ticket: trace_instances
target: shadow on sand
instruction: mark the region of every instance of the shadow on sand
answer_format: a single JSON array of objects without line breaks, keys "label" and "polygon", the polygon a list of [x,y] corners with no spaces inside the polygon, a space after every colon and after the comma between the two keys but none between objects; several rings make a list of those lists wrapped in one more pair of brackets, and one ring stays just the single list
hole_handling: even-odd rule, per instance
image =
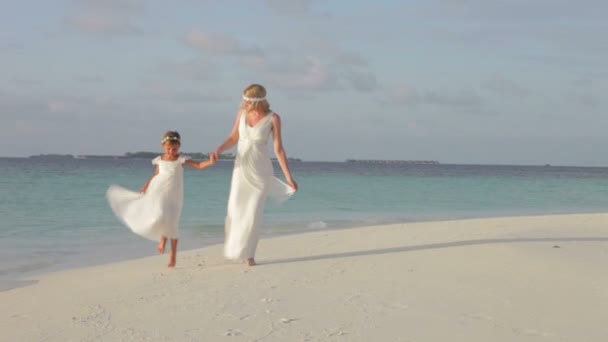
[{"label": "shadow on sand", "polygon": [[328,254],[315,255],[275,260],[262,261],[259,265],[265,265],[289,263],[310,261],[358,256],[378,255],[405,252],[437,249],[468,246],[498,244],[521,243],[550,242],[552,243],[565,242],[608,242],[608,237],[564,237],[560,238],[514,238],[468,240],[440,243],[420,245],[387,248]]}]

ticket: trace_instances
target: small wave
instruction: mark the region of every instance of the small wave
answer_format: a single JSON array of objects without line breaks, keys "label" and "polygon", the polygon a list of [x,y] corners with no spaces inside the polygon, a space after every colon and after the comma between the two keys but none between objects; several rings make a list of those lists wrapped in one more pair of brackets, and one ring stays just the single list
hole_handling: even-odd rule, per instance
[{"label": "small wave", "polygon": [[315,229],[320,229],[327,228],[328,226],[328,224],[326,222],[322,221],[314,221],[316,222],[311,222],[308,224],[308,228]]},{"label": "small wave", "polygon": [[12,267],[0,268],[0,276],[8,275],[13,274],[19,274],[28,272],[43,269],[51,266],[55,263],[48,261],[39,261],[21,265],[17,265]]}]

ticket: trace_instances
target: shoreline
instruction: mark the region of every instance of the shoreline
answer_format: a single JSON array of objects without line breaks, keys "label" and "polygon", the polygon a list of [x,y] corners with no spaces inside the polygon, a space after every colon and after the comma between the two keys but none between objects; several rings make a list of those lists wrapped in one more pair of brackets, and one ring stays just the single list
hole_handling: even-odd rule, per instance
[{"label": "shoreline", "polygon": [[[405,224],[452,222],[467,220],[502,219],[517,218],[528,218],[550,216],[591,215],[603,214],[607,212],[589,210],[585,211],[565,212],[561,211],[551,212],[542,212],[506,215],[488,213],[487,215],[449,215],[437,217],[419,217],[408,220],[398,219],[387,219],[380,222],[359,221],[355,222],[339,221],[332,222],[332,226],[324,226],[325,221],[312,222],[307,225],[301,224],[291,226],[287,229],[275,229],[286,225],[275,223],[267,228],[263,228],[259,240],[272,239],[279,237],[319,232],[327,232]],[[8,276],[0,274],[0,292],[38,283],[37,278],[41,278],[48,274],[99,266],[159,256],[155,253],[155,243],[140,238],[129,232],[132,239],[131,244],[141,249],[134,252],[127,246],[122,246],[123,249],[128,247],[129,252],[109,257],[98,251],[98,252],[82,256],[89,257],[96,254],[96,258],[85,260],[70,260],[64,261],[44,267],[31,269],[26,271]],[[223,244],[223,231],[218,235],[207,232],[182,231],[182,235],[187,236],[180,241],[181,247],[178,252],[178,258],[180,254]],[[109,246],[105,252],[116,252],[115,248]]]},{"label": "shoreline", "polygon": [[8,340],[184,340],[248,340],[283,341],[287,340],[356,341],[380,340],[469,341],[537,341],[541,338],[557,341],[599,341],[608,339],[608,329],[604,323],[604,308],[608,306],[608,275],[604,272],[608,257],[608,213],[490,218],[396,224],[296,234],[262,239],[258,251],[258,266],[249,269],[238,263],[223,261],[220,244],[180,253],[176,269],[166,269],[166,256],[156,256],[46,274],[35,284],[0,292],[0,328]]},{"label": "shoreline", "polygon": [[[451,161],[438,161],[438,164],[433,164],[431,165],[450,166],[477,166],[500,167],[514,167],[512,166],[525,167],[554,168],[583,168],[604,169],[608,168],[608,165],[602,164],[578,164],[556,163],[512,163],[490,162],[473,162]],[[344,159],[324,160],[303,159],[298,157],[294,157],[294,162],[311,163],[347,163],[349,158]],[[98,155],[102,158],[88,158],[91,159],[106,159],[110,160],[121,159],[137,159],[148,160],[148,157],[125,157],[121,155]],[[23,155],[21,156],[0,156],[0,160],[4,159],[9,160],[20,159],[18,160],[37,159],[45,159],[39,155]],[[77,158],[77,155],[69,154],[56,154],[61,157],[54,159],[75,159],[82,160],[81,158]],[[226,158],[218,161],[229,161],[233,163],[234,159]],[[159,152],[152,152],[155,156],[161,153]],[[193,155],[198,153],[189,153]],[[52,157],[46,159],[53,159]]]}]

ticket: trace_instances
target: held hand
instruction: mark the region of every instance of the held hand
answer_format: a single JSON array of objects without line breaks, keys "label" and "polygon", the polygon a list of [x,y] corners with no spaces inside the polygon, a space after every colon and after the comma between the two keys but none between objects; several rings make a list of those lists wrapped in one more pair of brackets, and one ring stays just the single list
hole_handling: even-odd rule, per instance
[{"label": "held hand", "polygon": [[212,165],[216,163],[217,159],[217,155],[214,153],[210,153],[209,156],[209,160],[211,164]]},{"label": "held hand", "polygon": [[296,192],[298,189],[298,184],[294,181],[296,180],[290,179],[287,180],[288,185],[294,189]]}]

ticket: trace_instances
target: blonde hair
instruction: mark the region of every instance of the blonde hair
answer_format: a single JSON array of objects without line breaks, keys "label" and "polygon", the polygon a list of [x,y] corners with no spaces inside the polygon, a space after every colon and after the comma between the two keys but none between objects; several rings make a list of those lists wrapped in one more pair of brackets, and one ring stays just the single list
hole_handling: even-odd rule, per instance
[{"label": "blonde hair", "polygon": [[[261,101],[250,101],[242,100],[240,108],[246,112],[255,111],[259,111],[265,113],[270,113],[270,103],[265,99]],[[250,98],[265,98],[267,94],[266,89],[262,85],[258,84],[251,84],[245,88],[243,92],[243,96]]]}]

